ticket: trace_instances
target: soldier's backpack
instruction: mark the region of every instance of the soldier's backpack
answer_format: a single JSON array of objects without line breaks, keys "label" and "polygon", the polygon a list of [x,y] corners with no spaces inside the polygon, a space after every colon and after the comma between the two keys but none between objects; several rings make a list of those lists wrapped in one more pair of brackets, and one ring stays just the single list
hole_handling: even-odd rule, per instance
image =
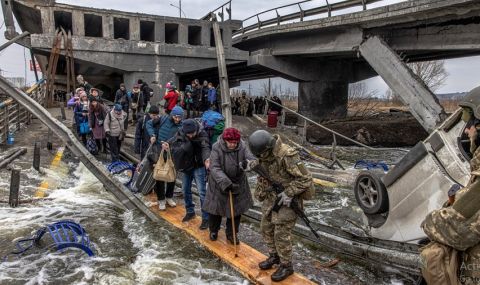
[{"label": "soldier's backpack", "polygon": [[458,278],[459,262],[459,252],[453,248],[433,241],[421,249],[420,257],[421,261],[421,269],[422,275],[427,283],[427,284],[444,285],[459,285],[461,284]]}]

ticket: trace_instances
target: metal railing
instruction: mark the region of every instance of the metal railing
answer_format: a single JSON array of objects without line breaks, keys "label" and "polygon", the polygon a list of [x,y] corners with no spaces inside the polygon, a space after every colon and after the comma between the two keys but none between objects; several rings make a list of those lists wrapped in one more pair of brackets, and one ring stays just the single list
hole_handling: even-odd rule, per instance
[{"label": "metal railing", "polygon": [[[335,165],[338,165],[340,168],[345,169],[338,159],[336,151],[337,145],[337,137],[347,140],[355,145],[367,150],[374,151],[389,151],[393,150],[405,152],[409,152],[407,150],[395,148],[386,148],[380,147],[378,148],[369,146],[362,143],[346,136],[335,131],[321,124],[316,122],[309,118],[289,108],[267,98],[264,99],[270,103],[282,107],[282,109],[294,114],[298,117],[304,120],[302,128],[301,139],[303,145],[306,141],[308,122],[315,125],[319,127],[325,131],[331,133],[333,141],[331,147],[329,155],[330,156],[331,164],[326,166],[329,168],[333,169]],[[285,112],[282,112],[281,119],[281,126],[284,127],[285,117]]]},{"label": "metal railing", "polygon": [[[298,2],[278,7],[263,11],[247,18],[242,21],[242,27],[233,33],[233,37],[239,36],[244,34],[247,32],[255,30],[260,30],[261,28],[273,25],[279,25],[284,22],[295,20],[303,21],[305,17],[307,17],[327,13],[327,17],[331,17],[333,11],[336,11],[361,6],[363,10],[367,10],[367,4],[383,1],[384,0],[350,0],[334,3],[330,3],[329,0],[322,0],[326,3],[321,6],[304,10],[301,5],[315,0],[305,0]],[[297,12],[295,12],[281,16],[278,10],[293,7],[299,8]],[[276,16],[262,21],[259,16],[274,12],[275,12]],[[245,26],[245,22],[252,20],[252,19],[256,19],[257,23]]]},{"label": "metal railing", "polygon": [[209,12],[208,14],[201,18],[201,20],[210,20],[212,16],[212,14],[220,16],[218,17],[217,18],[219,22],[224,22],[225,20],[225,12],[228,13],[228,20],[231,20],[232,18],[231,0],[229,1],[228,1],[217,8]]},{"label": "metal railing", "polygon": [[[22,124],[25,124],[31,122],[32,114],[28,112],[26,108],[23,107],[14,100],[5,94],[4,96],[0,96],[0,144],[5,143],[10,132],[14,133],[20,130]],[[26,92],[30,95],[29,96],[39,103],[43,105],[45,100],[45,85],[42,81],[42,83],[38,84]]]}]

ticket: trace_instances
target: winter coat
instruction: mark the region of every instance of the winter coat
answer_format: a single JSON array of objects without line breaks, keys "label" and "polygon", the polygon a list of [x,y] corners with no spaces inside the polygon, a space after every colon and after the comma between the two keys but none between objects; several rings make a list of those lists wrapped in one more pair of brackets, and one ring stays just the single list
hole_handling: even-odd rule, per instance
[{"label": "winter coat", "polygon": [[241,140],[236,149],[232,150],[228,149],[224,140],[220,137],[217,142],[213,145],[210,160],[210,170],[208,180],[208,185],[206,195],[203,206],[203,210],[211,214],[218,215],[229,218],[231,218],[229,193],[226,189],[234,183],[239,185],[239,189],[231,193],[233,194],[234,216],[238,216],[244,213],[253,206],[253,201],[252,196],[248,182],[246,173],[239,166],[240,162],[247,160],[254,160],[255,158],[251,153],[244,142]]},{"label": "winter coat", "polygon": [[147,113],[146,115],[140,116],[139,117],[136,124],[135,136],[134,147],[134,152],[137,154],[141,154],[142,158],[144,156],[145,152],[148,147],[150,143],[150,137],[148,133],[147,128],[146,126],[147,122],[151,120],[151,118]]},{"label": "winter coat", "polygon": [[79,131],[79,127],[80,123],[87,122],[88,120],[88,116],[84,116],[83,114],[88,113],[88,102],[87,104],[79,102],[79,103],[76,104],[74,110],[75,121],[77,126],[77,130]]},{"label": "winter coat", "polygon": [[121,115],[117,115],[114,110],[113,110],[108,113],[107,114],[104,123],[104,128],[105,132],[110,132],[110,135],[114,137],[118,137],[123,130],[124,132],[124,122],[127,117],[126,113],[122,111]]},{"label": "winter coat", "polygon": [[216,104],[214,103],[218,100],[217,99],[216,89],[212,87],[208,91],[208,102],[211,104]]},{"label": "winter coat", "polygon": [[162,98],[168,101],[168,104],[166,110],[170,111],[177,105],[178,101],[178,97],[179,95],[177,91],[175,90],[171,90],[167,92],[167,94]]},{"label": "winter coat", "polygon": [[157,161],[162,148],[161,143],[162,141],[166,142],[174,137],[181,126],[181,124],[176,124],[170,115],[165,115],[155,120],[150,120],[147,124],[147,131],[150,137],[152,136],[156,136],[156,142],[152,149],[151,153],[148,158],[153,165]]},{"label": "winter coat", "polygon": [[132,92],[131,95],[131,103],[137,103],[137,110],[139,110],[143,108],[144,104],[143,96],[142,92],[139,91],[138,93]]},{"label": "winter coat", "polygon": [[76,103],[75,99],[79,97],[76,97],[72,96],[67,103],[67,107],[75,107]]},{"label": "winter coat", "polygon": [[147,106],[150,99],[153,95],[150,93],[153,93],[153,89],[149,87],[149,85],[145,82],[143,82],[142,86],[141,84],[141,89],[143,100],[143,106]]},{"label": "winter coat", "polygon": [[104,106],[99,103],[98,104],[98,109],[95,113],[90,107],[88,119],[89,119],[89,125],[92,130],[93,136],[96,139],[104,139],[105,137],[105,133],[103,125],[107,112]]},{"label": "winter coat", "polygon": [[129,109],[129,107],[130,99],[126,90],[124,90],[118,89],[116,92],[115,99],[115,103],[122,105],[122,110],[128,113]]},{"label": "winter coat", "polygon": [[210,146],[208,134],[203,129],[197,121],[197,135],[193,139],[189,139],[180,127],[175,136],[168,141],[171,146],[173,159],[175,164],[175,168],[179,171],[187,171],[199,168],[204,167],[204,161],[210,157]]}]

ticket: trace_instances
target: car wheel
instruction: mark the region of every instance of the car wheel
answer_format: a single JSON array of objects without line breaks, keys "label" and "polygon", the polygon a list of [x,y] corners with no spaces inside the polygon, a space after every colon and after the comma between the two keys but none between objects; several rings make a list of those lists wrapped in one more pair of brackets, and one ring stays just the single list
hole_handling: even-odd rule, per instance
[{"label": "car wheel", "polygon": [[387,212],[389,208],[388,195],[386,188],[380,178],[376,173],[369,171],[362,171],[357,177],[354,187],[354,191],[356,200],[358,205],[365,213],[370,215],[383,213]]}]

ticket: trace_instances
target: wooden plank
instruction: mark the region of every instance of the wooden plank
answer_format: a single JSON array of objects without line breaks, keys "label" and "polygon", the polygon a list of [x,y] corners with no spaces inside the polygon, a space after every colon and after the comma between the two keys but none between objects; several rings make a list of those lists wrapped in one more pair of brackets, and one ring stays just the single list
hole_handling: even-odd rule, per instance
[{"label": "wooden plank", "polygon": [[[209,238],[209,230],[201,231],[199,227],[201,220],[198,216],[194,219],[186,223],[182,223],[182,219],[185,214],[185,209],[181,201],[177,201],[177,207],[172,208],[168,207],[166,211],[159,211],[156,203],[150,207],[150,210],[176,227],[183,230],[193,237],[209,250],[223,261],[227,263],[249,280],[256,284],[268,285],[273,284],[316,284],[300,274],[295,273],[282,282],[275,282],[271,281],[270,276],[277,269],[265,270],[258,269],[258,263],[266,259],[266,256],[243,242],[238,247],[238,257],[235,257],[234,246],[228,243],[225,236],[224,231],[220,231],[217,241],[211,241]],[[157,202],[156,194],[152,193],[146,197],[151,202]]]}]

